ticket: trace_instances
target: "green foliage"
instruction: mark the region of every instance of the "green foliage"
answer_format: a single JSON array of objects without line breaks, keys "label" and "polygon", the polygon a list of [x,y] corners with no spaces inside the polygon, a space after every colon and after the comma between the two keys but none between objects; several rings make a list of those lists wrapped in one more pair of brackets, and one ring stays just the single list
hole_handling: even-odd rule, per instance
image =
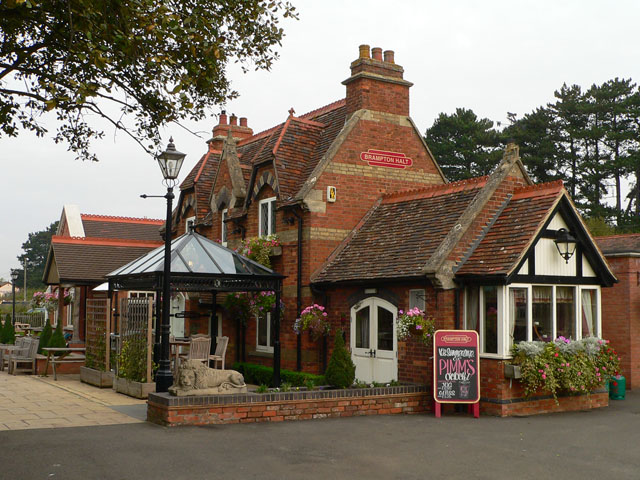
[{"label": "green foliage", "polygon": [[58,320],[58,323],[55,330],[54,330],[48,345],[48,347],[57,348],[62,348],[66,347],[66,343],[63,332],[62,327],[62,322]]},{"label": "green foliage", "polygon": [[243,239],[240,246],[235,250],[240,254],[250,259],[255,261],[268,268],[271,268],[271,264],[270,255],[272,248],[276,247],[280,245],[277,235],[269,235],[262,237],[255,237],[247,239]]},{"label": "green foliage", "polygon": [[51,338],[53,333],[50,321],[51,320],[47,319],[46,323],[39,337],[40,339],[38,353],[42,353],[42,348],[51,346],[50,345]]},{"label": "green foliage", "polygon": [[261,384],[256,390],[256,393],[260,393],[261,394],[266,393],[269,391],[269,387],[265,384]]},{"label": "green foliage", "polygon": [[[28,238],[22,245],[22,249],[25,253],[17,257],[22,266],[26,259],[27,276],[27,289],[40,289],[47,286],[42,281],[43,276],[52,236],[57,232],[59,222],[55,221],[42,231],[33,232],[28,234]],[[22,286],[24,283],[24,271],[21,270],[16,284]],[[2,91],[0,87],[0,107],[2,104]],[[0,114],[0,125],[2,121],[2,114]]]},{"label": "green foliage", "polygon": [[325,375],[327,383],[337,388],[347,388],[352,385],[355,379],[355,366],[348,351],[345,347],[342,331],[338,331],[335,336],[334,347]]},{"label": "green foliage", "polygon": [[603,236],[614,235],[616,231],[615,227],[611,225],[604,219],[600,217],[593,217],[589,218],[583,218],[588,229],[592,236]]},{"label": "green foliage", "polygon": [[118,377],[144,383],[148,381],[146,377],[147,369],[147,345],[146,338],[138,337],[133,337],[123,341],[122,348],[118,356]]},{"label": "green foliage", "polygon": [[227,77],[226,66],[239,61],[245,71],[251,67],[268,70],[278,57],[274,48],[280,44],[284,34],[279,24],[281,18],[296,17],[294,7],[286,0],[187,0],[176,2],[158,2],[154,0],[140,0],[135,2],[78,0],[73,2],[40,2],[12,0],[0,2],[0,77],[4,80],[0,87],[0,133],[16,137],[21,127],[43,137],[47,132],[40,117],[46,112],[54,110],[61,125],[53,137],[56,144],[65,140],[80,159],[97,160],[90,150],[90,140],[102,137],[104,132],[88,123],[92,118],[101,117],[115,128],[123,130],[149,152],[159,145],[159,129],[169,122],[203,119],[211,107],[220,105],[237,96]]},{"label": "green foliage", "polygon": [[[246,383],[261,385],[271,385],[273,376],[273,368],[261,365],[241,362],[237,362],[233,364],[232,369],[238,371],[243,374]],[[281,382],[289,384],[294,387],[306,386],[311,382],[315,385],[323,385],[327,383],[324,376],[301,372],[290,371],[282,369],[281,372]]]},{"label": "green foliage", "polygon": [[525,395],[529,396],[542,389],[549,391],[557,401],[558,392],[563,391],[571,394],[588,393],[604,385],[610,377],[617,374],[620,369],[620,360],[615,350],[610,346],[608,341],[592,337],[575,341],[560,337],[553,342],[521,342],[513,347],[513,363],[521,366],[522,376],[521,380],[525,389]]},{"label": "green foliage", "polygon": [[488,119],[479,119],[472,110],[457,108],[455,113],[450,115],[441,112],[431,128],[425,132],[425,139],[445,175],[449,180],[454,181],[489,174],[499,161],[502,155],[502,142],[499,132],[494,129],[494,123]]},{"label": "green foliage", "polygon": [[5,344],[15,344],[15,330],[10,316],[7,314],[5,317],[4,325],[0,331],[0,343]]},{"label": "green foliage", "polygon": [[93,336],[91,344],[87,343],[87,347],[85,357],[85,367],[101,371],[106,371],[106,335],[105,328],[101,327],[100,328],[96,327]]},{"label": "green foliage", "polygon": [[234,292],[227,295],[224,300],[223,305],[230,315],[230,317],[235,319],[246,326],[251,316],[250,295],[245,292]]}]

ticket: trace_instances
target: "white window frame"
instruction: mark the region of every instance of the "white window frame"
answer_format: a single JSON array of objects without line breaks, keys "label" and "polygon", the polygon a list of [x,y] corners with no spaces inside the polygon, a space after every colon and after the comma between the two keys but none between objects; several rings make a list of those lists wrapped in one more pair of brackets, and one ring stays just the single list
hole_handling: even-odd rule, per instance
[{"label": "white window frame", "polygon": [[190,225],[191,225],[195,224],[196,218],[195,214],[194,216],[188,217],[185,220],[185,233],[188,233]]},{"label": "white window frame", "polygon": [[129,298],[151,298],[155,301],[155,292],[145,291],[128,291],[127,296]]},{"label": "white window frame", "polygon": [[271,313],[266,313],[267,331],[267,345],[261,345],[259,342],[259,323],[260,319],[256,316],[256,351],[269,353],[273,353],[274,349],[272,344],[271,346]]},{"label": "white window frame", "polygon": [[[258,228],[258,235],[262,237],[270,235],[275,234],[275,231],[272,231],[272,225],[274,224],[275,208],[276,197],[272,197],[259,201],[258,206],[258,219],[259,223]],[[268,213],[267,232],[262,232],[262,205],[266,203],[269,204],[268,209]]]},{"label": "white window frame", "polygon": [[[480,337],[480,344],[481,358],[511,358],[511,342],[509,330],[509,292],[510,288],[527,290],[527,341],[532,341],[533,303],[533,287],[551,287],[552,309],[552,337],[557,339],[557,314],[556,291],[557,287],[570,287],[574,289],[576,302],[574,316],[576,339],[583,339],[582,324],[582,290],[596,290],[596,318],[594,324],[595,333],[601,338],[602,334],[602,316],[601,287],[597,285],[551,284],[544,284],[540,283],[528,284],[515,283],[504,286],[498,286],[498,354],[482,353],[484,349],[484,339],[481,332]],[[484,332],[484,320],[485,313],[482,307],[484,300],[484,292],[482,286],[479,286],[479,331]],[[468,289],[465,289],[464,299],[465,303],[464,311],[464,324],[467,329],[467,315]]]},{"label": "white window frame", "polygon": [[228,212],[228,208],[224,208],[226,209],[221,210],[221,234],[220,241],[222,245],[226,247],[227,246],[228,230],[227,228],[228,226],[225,222]]}]

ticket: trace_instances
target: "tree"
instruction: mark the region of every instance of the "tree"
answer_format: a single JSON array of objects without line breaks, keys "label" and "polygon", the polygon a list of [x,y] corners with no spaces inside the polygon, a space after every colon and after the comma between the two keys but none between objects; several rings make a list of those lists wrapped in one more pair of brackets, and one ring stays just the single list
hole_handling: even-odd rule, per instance
[{"label": "tree", "polygon": [[457,108],[455,113],[450,115],[441,113],[432,126],[425,132],[425,139],[446,177],[452,181],[489,174],[501,158],[503,147],[499,133],[493,128],[494,122],[488,119],[479,119],[472,110]]},{"label": "tree", "polygon": [[333,352],[325,373],[325,378],[329,385],[339,388],[347,388],[352,385],[355,379],[355,366],[348,351],[345,346],[342,331],[337,331],[335,335]]},{"label": "tree", "polygon": [[[22,244],[22,248],[25,253],[17,257],[22,265],[26,259],[27,279],[27,288],[41,288],[43,285],[42,279],[51,242],[51,237],[56,233],[58,226],[58,220],[44,230],[31,233],[28,236],[28,240]],[[24,281],[22,270],[16,283],[21,286]]]},{"label": "tree", "polygon": [[[103,136],[101,129],[89,124],[90,117],[100,117],[132,137],[148,153],[159,145],[159,127],[167,123],[203,119],[209,107],[222,104],[238,95],[232,89],[225,70],[230,61],[241,62],[245,71],[252,65],[257,69],[269,69],[277,55],[274,48],[283,39],[283,30],[279,26],[280,17],[296,17],[295,8],[286,0],[190,0],[121,2],[116,0],[82,0],[58,1],[8,0],[0,3],[0,135],[17,136],[21,127],[42,136],[48,131],[39,121],[43,113],[53,110],[61,124],[54,138],[56,143],[66,141],[79,158],[98,160],[90,150],[90,141]],[[123,118],[132,118],[135,125],[125,124]]]}]

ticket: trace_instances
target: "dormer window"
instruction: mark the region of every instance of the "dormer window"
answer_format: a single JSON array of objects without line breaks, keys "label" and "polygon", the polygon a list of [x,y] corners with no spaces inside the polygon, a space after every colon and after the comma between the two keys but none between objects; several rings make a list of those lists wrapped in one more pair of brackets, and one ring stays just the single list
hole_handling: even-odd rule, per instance
[{"label": "dormer window", "polygon": [[265,199],[259,202],[259,235],[260,237],[271,235],[276,233],[275,216],[276,197],[270,197],[272,198]]},{"label": "dormer window", "polygon": [[196,221],[196,217],[195,216],[191,216],[191,217],[186,218],[185,223],[185,233],[188,233],[190,228],[190,227],[194,226]]}]

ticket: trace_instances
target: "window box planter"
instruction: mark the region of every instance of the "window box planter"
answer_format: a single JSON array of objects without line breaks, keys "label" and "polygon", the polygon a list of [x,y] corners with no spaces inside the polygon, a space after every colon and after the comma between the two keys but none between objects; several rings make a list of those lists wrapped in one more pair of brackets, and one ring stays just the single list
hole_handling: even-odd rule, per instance
[{"label": "window box planter", "polygon": [[269,254],[270,257],[274,257],[281,256],[282,254],[282,246],[278,246],[274,247],[271,247]]},{"label": "window box planter", "polygon": [[143,399],[148,398],[149,393],[156,392],[156,386],[155,382],[146,383],[138,382],[127,379],[117,377],[113,377],[113,387],[115,391],[136,398]]},{"label": "window box planter", "polygon": [[80,381],[101,388],[113,387],[113,372],[108,372],[102,371],[82,366],[80,369]]},{"label": "window box planter", "polygon": [[507,378],[514,379],[518,379],[522,378],[521,367],[522,366],[510,364],[505,364],[504,367],[504,377]]}]

